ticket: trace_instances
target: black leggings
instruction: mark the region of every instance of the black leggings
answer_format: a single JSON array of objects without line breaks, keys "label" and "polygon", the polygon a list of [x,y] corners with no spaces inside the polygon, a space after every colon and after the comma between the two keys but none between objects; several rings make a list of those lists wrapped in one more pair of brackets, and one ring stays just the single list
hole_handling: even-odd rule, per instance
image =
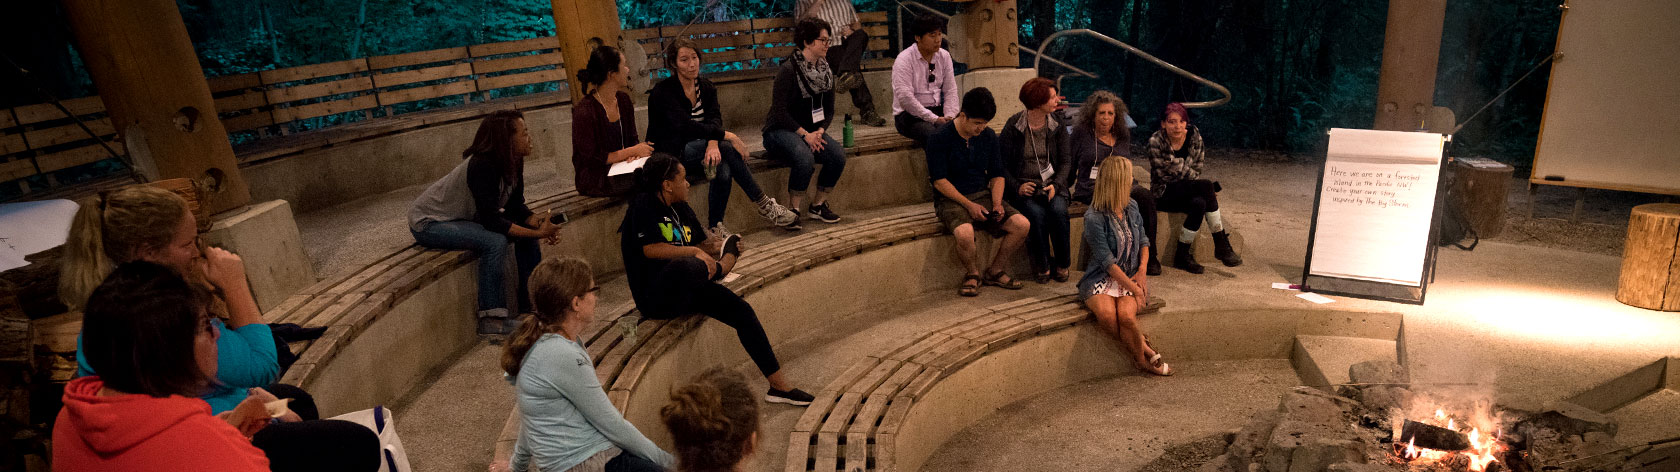
[{"label": "black leggings", "polygon": [[652,461],[635,455],[625,450],[605,463],[604,470],[607,472],[664,472],[665,470]]},{"label": "black leggings", "polygon": [[668,320],[690,313],[698,313],[719,321],[735,329],[741,344],[763,375],[768,376],[779,371],[779,364],[764,330],[752,307],[742,298],[729,289],[707,279],[707,267],[696,257],[683,257],[669,262],[654,275],[652,286],[662,293],[637,298],[648,303],[637,303],[643,316],[652,319]]},{"label": "black leggings", "polygon": [[352,422],[337,420],[321,420],[312,396],[300,388],[284,384],[275,384],[264,388],[277,397],[293,399],[288,407],[305,421],[270,424],[252,436],[252,444],[264,452],[270,463],[270,470],[277,472],[302,471],[358,472],[378,470],[380,459],[380,440],[372,430]]},{"label": "black leggings", "polygon": [[[1134,184],[1130,192],[1130,196],[1138,205],[1142,219],[1144,232],[1151,244],[1156,244],[1157,222],[1157,209],[1156,200],[1151,190]],[[1157,257],[1155,248],[1151,248],[1150,253],[1151,261]]]},{"label": "black leggings", "polygon": [[1166,184],[1163,195],[1158,199],[1159,208],[1164,211],[1187,214],[1183,225],[1184,229],[1194,232],[1200,229],[1206,213],[1219,210],[1217,198],[1217,184],[1209,180],[1195,179]]}]

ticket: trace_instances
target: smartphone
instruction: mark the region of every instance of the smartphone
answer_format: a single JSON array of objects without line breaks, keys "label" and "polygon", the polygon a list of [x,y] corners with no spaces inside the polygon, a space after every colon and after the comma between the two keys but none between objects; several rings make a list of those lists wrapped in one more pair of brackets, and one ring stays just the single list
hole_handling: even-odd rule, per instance
[{"label": "smartphone", "polygon": [[558,225],[567,223],[569,222],[569,218],[567,214],[563,212],[556,213],[551,215],[549,219],[550,223]]}]

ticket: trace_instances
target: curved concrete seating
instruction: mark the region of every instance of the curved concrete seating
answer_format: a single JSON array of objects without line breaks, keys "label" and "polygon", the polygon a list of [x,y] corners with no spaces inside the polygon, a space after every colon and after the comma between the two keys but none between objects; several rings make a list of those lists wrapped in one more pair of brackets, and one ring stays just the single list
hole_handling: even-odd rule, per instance
[{"label": "curved concrete seating", "polygon": [[[985,417],[998,408],[1036,394],[1091,379],[1128,373],[1133,370],[1072,294],[1004,303],[957,317],[947,326],[859,360],[822,390],[790,432],[785,472],[917,470],[950,437]],[[1338,350],[1302,347],[1305,338],[1326,346],[1329,340],[1360,345],[1386,342],[1388,360],[1394,360],[1401,328],[1399,314],[1299,310],[1223,311],[1146,316],[1140,319],[1153,344],[1176,360],[1189,360],[1294,357],[1304,373],[1341,368],[1366,359],[1332,354]],[[1163,304],[1154,299],[1145,313],[1157,312]]]},{"label": "curved concrete seating", "polygon": [[[281,380],[311,390],[323,412],[335,413],[388,402],[402,396],[432,370],[477,341],[471,315],[475,310],[477,256],[465,251],[443,251],[411,245],[362,268],[325,279],[293,295],[265,313],[265,321],[328,328],[320,339],[291,344],[299,358]],[[621,270],[617,229],[625,205],[623,199],[582,196],[571,188],[556,194],[530,199],[532,210],[566,212],[571,218],[561,244],[544,251],[584,257],[602,274]],[[855,180],[880,179],[882,174],[925,175],[917,160],[905,157],[911,142],[894,134],[879,133],[860,139],[848,151],[855,163],[849,170]],[[914,188],[866,193],[835,199],[840,208],[871,208],[925,200],[925,189]],[[608,361],[609,349],[622,351],[619,367],[640,344],[618,346],[619,339],[602,330],[597,361]],[[762,179],[786,178],[784,165],[763,159],[760,150],[749,162]],[[649,321],[637,331],[645,335],[637,341],[649,342],[662,323]],[[792,241],[829,240],[823,231],[808,231]],[[694,205],[703,208],[706,182],[696,184]],[[753,211],[742,195],[733,207],[743,213]],[[732,220],[758,223],[756,215],[742,215]],[[600,369],[605,375],[613,372],[613,362]],[[761,281],[767,277],[749,276],[742,280]],[[770,246],[758,252],[769,257]],[[925,229],[937,230],[937,222]],[[747,266],[736,270],[746,275]]]}]

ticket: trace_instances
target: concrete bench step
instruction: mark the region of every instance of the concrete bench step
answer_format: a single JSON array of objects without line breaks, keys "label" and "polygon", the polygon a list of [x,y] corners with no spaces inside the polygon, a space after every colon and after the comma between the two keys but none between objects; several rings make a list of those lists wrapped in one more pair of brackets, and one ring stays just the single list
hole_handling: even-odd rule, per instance
[{"label": "concrete bench step", "polygon": [[1297,335],[1291,356],[1292,362],[1303,383],[1309,386],[1319,387],[1349,382],[1349,366],[1366,361],[1383,361],[1398,362],[1397,343],[1393,340],[1335,336],[1307,335]]}]

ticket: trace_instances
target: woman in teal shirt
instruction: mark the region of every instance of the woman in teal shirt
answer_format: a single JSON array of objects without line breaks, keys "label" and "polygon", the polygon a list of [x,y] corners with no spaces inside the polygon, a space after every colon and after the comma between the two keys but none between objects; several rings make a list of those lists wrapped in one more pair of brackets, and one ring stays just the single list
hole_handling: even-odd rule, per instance
[{"label": "woman in teal shirt", "polygon": [[529,283],[535,314],[526,315],[502,352],[502,365],[515,390],[521,425],[510,461],[492,464],[491,471],[511,470],[525,472],[533,462],[543,472],[578,471],[662,471],[674,467],[674,458],[640,433],[609,401],[596,375],[593,362],[579,340],[583,330],[595,319],[598,287],[587,262],[574,258],[545,259],[533,272]]}]

